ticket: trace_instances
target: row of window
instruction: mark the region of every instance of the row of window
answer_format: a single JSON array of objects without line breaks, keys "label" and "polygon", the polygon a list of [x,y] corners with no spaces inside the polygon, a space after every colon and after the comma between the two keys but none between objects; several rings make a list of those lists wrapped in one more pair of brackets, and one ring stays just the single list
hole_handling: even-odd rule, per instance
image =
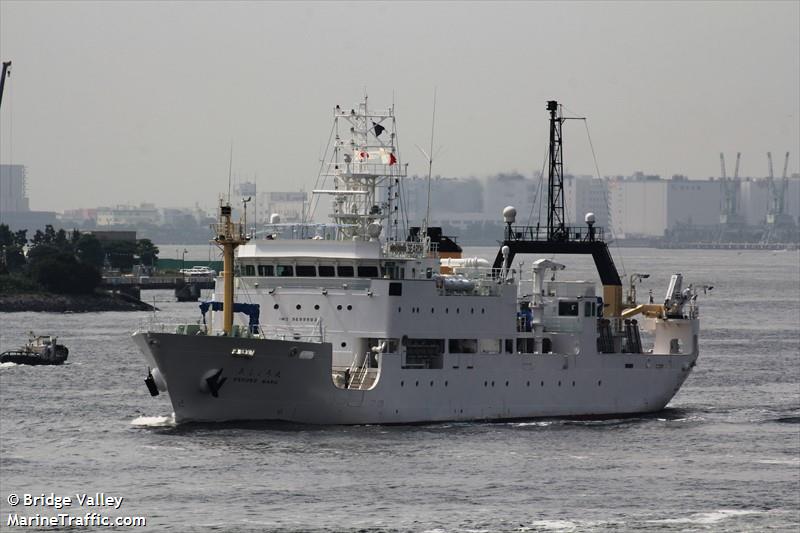
[{"label": "row of window", "polygon": [[[421,313],[421,307],[411,307],[411,313],[415,313],[417,314]],[[435,307],[430,307],[430,313],[433,314],[435,313]],[[475,308],[470,308],[470,314],[475,314]],[[449,314],[449,307],[444,309],[445,314]],[[485,309],[481,307],[480,312],[481,314],[485,314]],[[455,311],[456,314],[460,314],[460,308],[456,308]],[[402,312],[402,307],[398,306],[398,313]]]},{"label": "row of window", "polygon": [[351,265],[305,265],[301,264],[295,265],[261,265],[245,264],[243,267],[245,276],[276,277],[341,277],[350,278],[354,277],[365,278],[379,278],[379,270],[377,266],[371,266],[365,265],[355,267]]},{"label": "row of window", "polygon": [[[277,303],[273,305],[273,310],[277,310],[281,307]],[[295,306],[296,310],[301,310],[302,308],[302,304],[298,304]],[[346,308],[349,312],[353,309],[353,305],[347,305]],[[337,310],[342,311],[343,307],[341,304],[336,306]],[[320,308],[319,304],[315,304],[314,307],[315,310],[319,310]]]},{"label": "row of window", "polygon": [[[515,339],[446,339],[437,339],[405,338],[406,354],[411,355],[424,355],[443,354],[446,343],[449,354],[468,354],[481,353],[485,354],[500,353],[515,353]],[[517,338],[516,343],[516,353],[535,353],[535,343],[533,338]],[[546,337],[542,339],[541,353],[548,353],[552,352],[552,340]]]}]

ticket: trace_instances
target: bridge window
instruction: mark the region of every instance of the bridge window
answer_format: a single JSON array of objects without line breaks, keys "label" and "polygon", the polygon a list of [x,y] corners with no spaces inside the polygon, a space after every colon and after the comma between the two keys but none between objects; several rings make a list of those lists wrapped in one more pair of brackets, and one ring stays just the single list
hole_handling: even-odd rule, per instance
[{"label": "bridge window", "polygon": [[559,316],[579,316],[579,311],[578,302],[574,301],[559,301],[558,312]]},{"label": "bridge window", "polygon": [[392,296],[401,296],[402,294],[402,283],[400,282],[391,282],[389,285],[389,295]]},{"label": "bridge window", "polygon": [[591,302],[584,302],[584,315],[585,317],[589,317],[593,316],[593,303]]},{"label": "bridge window", "polygon": [[346,265],[344,266],[340,265],[337,269],[339,278],[340,277],[353,277],[354,275],[354,268],[355,267]]},{"label": "bridge window", "polygon": [[245,272],[245,276],[255,276],[255,265],[247,264],[249,265],[244,265]]},{"label": "bridge window", "polygon": [[268,277],[274,276],[274,266],[272,265],[258,265],[258,274],[259,276]]},{"label": "bridge window", "polygon": [[316,277],[316,265],[297,265],[296,270],[297,276],[302,277]]},{"label": "bridge window", "polygon": [[280,277],[289,277],[294,276],[294,267],[291,265],[278,265],[276,269],[276,275]]},{"label": "bridge window", "polygon": [[378,266],[358,266],[358,277],[363,278],[375,278],[379,277],[378,272]]},{"label": "bridge window", "polygon": [[331,265],[320,265],[318,268],[318,272],[320,277],[335,277],[335,267]]}]

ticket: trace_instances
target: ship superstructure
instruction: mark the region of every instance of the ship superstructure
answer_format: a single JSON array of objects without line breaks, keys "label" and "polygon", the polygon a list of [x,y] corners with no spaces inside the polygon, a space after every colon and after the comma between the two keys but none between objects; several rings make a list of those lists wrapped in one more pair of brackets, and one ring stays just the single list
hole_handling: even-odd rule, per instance
[{"label": "ship superstructure", "polygon": [[[396,142],[393,110],[370,112],[366,100],[359,107],[334,109],[334,150],[324,173],[333,184],[314,193],[333,197],[332,224],[313,226],[298,239],[250,238],[231,219],[230,207],[223,203],[215,234],[227,261],[212,302],[201,303],[202,322],[171,327],[152,325],[137,330],[133,338],[147,359],[150,393],[168,392],[178,421],[275,420],[325,424],[404,423],[435,421],[622,414],[657,411],[670,401],[690,372],[698,355],[698,313],[696,288],[683,286],[682,274],[673,275],[663,301],[638,304],[634,293],[622,302],[622,284],[602,235],[589,214],[586,227],[566,227],[562,211],[549,214],[547,228],[515,225],[516,209],[505,208],[506,234],[494,263],[482,258],[442,257],[426,226],[407,233],[402,218],[401,184],[405,171]],[[540,258],[527,273],[512,269],[512,258],[519,253],[573,253],[593,255],[604,288],[597,294],[594,281],[558,281],[566,265]],[[558,209],[562,114],[557,102],[548,102],[551,121],[550,209]]]}]

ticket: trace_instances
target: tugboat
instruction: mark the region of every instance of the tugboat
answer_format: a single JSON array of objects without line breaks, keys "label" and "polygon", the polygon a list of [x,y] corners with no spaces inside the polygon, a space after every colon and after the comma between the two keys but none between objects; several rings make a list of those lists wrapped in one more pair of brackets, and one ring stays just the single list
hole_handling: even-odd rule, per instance
[{"label": "tugboat", "polygon": [[67,347],[57,343],[57,337],[46,335],[36,336],[31,331],[29,341],[21,348],[17,350],[10,350],[0,354],[0,363],[10,363],[32,365],[61,365],[66,361],[69,351]]}]

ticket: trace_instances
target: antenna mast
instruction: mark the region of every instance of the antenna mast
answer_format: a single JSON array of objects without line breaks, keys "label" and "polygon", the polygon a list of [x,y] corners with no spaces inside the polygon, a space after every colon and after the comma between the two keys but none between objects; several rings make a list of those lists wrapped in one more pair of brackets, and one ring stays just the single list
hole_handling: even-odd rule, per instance
[{"label": "antenna mast", "polygon": [[557,101],[547,101],[547,109],[550,113],[549,156],[548,179],[548,194],[547,241],[562,241],[568,238],[564,217],[563,171],[562,128],[564,120]]},{"label": "antenna mast", "polygon": [[233,144],[231,140],[229,161],[228,192],[227,201],[230,205],[231,191],[232,169],[232,160]]},{"label": "antenna mast", "polygon": [[431,188],[432,170],[434,138],[435,117],[436,101],[436,87],[434,90],[433,109],[432,116],[431,135],[429,153],[427,155],[429,166],[429,170],[427,180],[427,200],[426,213],[422,236],[424,240],[429,234],[428,233],[430,214]]}]

